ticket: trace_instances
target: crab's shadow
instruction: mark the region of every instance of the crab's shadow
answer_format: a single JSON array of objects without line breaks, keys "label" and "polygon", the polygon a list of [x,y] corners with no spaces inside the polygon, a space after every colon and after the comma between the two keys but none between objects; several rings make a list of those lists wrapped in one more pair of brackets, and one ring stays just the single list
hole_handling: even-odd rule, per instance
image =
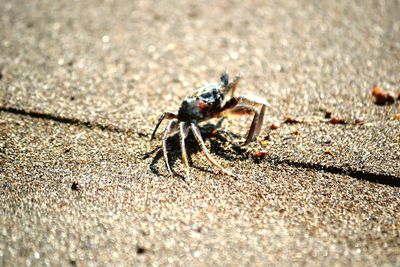
[{"label": "crab's shadow", "polygon": [[[217,130],[221,127],[222,120],[218,124],[205,124],[200,128],[202,136],[211,154],[229,161],[248,159],[248,152],[246,148],[238,144],[234,144],[232,140],[239,140],[240,136],[229,131]],[[180,138],[178,133],[177,133],[167,139],[167,145],[169,164],[173,170],[176,162],[181,160],[181,151]],[[185,141],[189,164],[190,168],[195,168],[201,171],[206,172],[213,173],[213,172],[205,168],[195,165],[192,160],[192,155],[193,155],[202,151],[194,136],[191,131]],[[161,175],[157,167],[159,161],[163,160],[163,152],[161,146],[157,146],[155,149],[145,154],[144,158],[150,157],[152,154],[156,153],[153,157],[150,166],[151,171],[157,175]],[[174,172],[174,174],[184,179],[184,177]]]}]

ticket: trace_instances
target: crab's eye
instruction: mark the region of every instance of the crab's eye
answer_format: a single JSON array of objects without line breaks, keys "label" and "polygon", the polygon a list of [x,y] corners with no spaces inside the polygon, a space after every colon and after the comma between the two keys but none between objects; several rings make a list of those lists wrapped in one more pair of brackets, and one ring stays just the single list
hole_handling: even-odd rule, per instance
[{"label": "crab's eye", "polygon": [[206,100],[206,101],[211,99],[214,95],[212,92],[206,92],[200,95],[200,97],[201,99]]},{"label": "crab's eye", "polygon": [[223,86],[227,86],[229,83],[229,74],[226,72],[225,72],[221,75],[220,80],[221,78],[221,83]]}]

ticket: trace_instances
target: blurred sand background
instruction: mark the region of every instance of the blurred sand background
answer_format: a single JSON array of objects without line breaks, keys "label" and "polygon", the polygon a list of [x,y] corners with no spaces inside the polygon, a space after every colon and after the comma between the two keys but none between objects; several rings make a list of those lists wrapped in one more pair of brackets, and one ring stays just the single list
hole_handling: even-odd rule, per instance
[{"label": "blurred sand background", "polygon": [[[0,6],[0,192],[0,266],[39,265],[68,266],[143,265],[336,265],[400,265],[400,134],[399,105],[375,106],[370,96],[371,87],[378,86],[390,91],[400,91],[400,1],[134,1],[15,1],[3,0]],[[160,150],[160,136],[150,145],[149,138],[158,117],[164,111],[177,111],[182,99],[202,82],[215,81],[226,68],[233,75],[241,71],[245,78],[239,88],[239,93],[253,93],[265,98],[272,104],[259,140],[246,147],[238,147],[250,125],[251,118],[227,119],[216,130],[211,121],[202,131],[211,152],[222,165],[241,175],[236,181],[222,175],[205,160],[191,135],[187,141],[191,165],[190,177],[169,177]],[[168,139],[172,168],[183,176],[178,137]],[[282,124],[278,130],[269,130],[270,124],[282,122],[286,116],[292,116],[304,123]],[[346,120],[346,125],[329,123],[328,113]],[[264,159],[255,156],[258,151],[266,151]]]}]

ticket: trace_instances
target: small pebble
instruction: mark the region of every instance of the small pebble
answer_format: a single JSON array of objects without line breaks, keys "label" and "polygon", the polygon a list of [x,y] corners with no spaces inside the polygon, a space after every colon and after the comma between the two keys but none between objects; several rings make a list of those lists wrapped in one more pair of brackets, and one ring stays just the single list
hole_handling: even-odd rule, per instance
[{"label": "small pebble", "polygon": [[270,144],[270,142],[266,140],[262,140],[261,142],[260,140],[260,144],[263,146],[266,146]]},{"label": "small pebble", "polygon": [[148,251],[147,250],[147,249],[141,246],[137,246],[136,250],[137,254],[143,254]]},{"label": "small pebble", "polygon": [[326,119],[330,119],[332,115],[332,112],[326,111],[325,113],[325,117]]},{"label": "small pebble", "polygon": [[324,150],[324,154],[329,155],[333,157],[337,157],[336,156],[331,150],[327,149],[328,150]]},{"label": "small pebble", "polygon": [[263,150],[261,151],[259,151],[255,152],[254,156],[260,158],[264,158],[268,153],[267,151]]},{"label": "small pebble", "polygon": [[272,123],[274,124],[271,124],[270,128],[271,130],[275,130],[281,127],[282,126],[278,123],[279,124]]},{"label": "small pebble", "polygon": [[78,183],[74,181],[71,186],[71,190],[76,191],[80,190],[79,189],[79,184]]},{"label": "small pebble", "polygon": [[336,117],[332,117],[332,120],[331,118],[330,123],[335,124],[346,124],[346,120],[341,118],[339,118],[335,116]]},{"label": "small pebble", "polygon": [[400,98],[400,93],[387,92],[382,89],[379,87],[374,87],[371,91],[371,95],[373,96],[375,100],[375,104],[379,105],[392,104],[397,100],[399,100]]},{"label": "small pebble", "polygon": [[394,115],[393,119],[396,120],[400,120],[400,113],[398,113]]},{"label": "small pebble", "polygon": [[388,92],[386,97],[386,101],[388,104],[392,104],[396,101],[398,97],[395,93],[391,92]]}]

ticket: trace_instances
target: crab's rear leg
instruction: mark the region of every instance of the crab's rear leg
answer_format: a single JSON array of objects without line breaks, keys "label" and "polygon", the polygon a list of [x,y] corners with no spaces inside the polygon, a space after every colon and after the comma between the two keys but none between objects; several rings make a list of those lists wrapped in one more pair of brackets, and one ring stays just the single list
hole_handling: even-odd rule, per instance
[{"label": "crab's rear leg", "polygon": [[191,128],[194,135],[197,141],[201,147],[204,154],[209,162],[220,169],[223,172],[227,174],[235,177],[235,175],[229,171],[227,170],[216,161],[211,155],[206,147],[206,146],[202,138],[200,131],[198,127],[195,123],[191,123]]},{"label": "crab's rear leg", "polygon": [[167,139],[170,133],[173,131],[177,124],[178,120],[176,119],[170,121],[164,133],[163,140],[162,138],[162,143],[163,153],[167,168],[170,174],[173,175],[172,171],[169,164],[167,152]]},{"label": "crab's rear leg", "polygon": [[153,140],[157,131],[157,130],[161,123],[164,119],[176,119],[178,116],[176,114],[169,112],[164,112],[159,118],[159,119],[153,132],[151,136],[151,139],[149,140]]}]

